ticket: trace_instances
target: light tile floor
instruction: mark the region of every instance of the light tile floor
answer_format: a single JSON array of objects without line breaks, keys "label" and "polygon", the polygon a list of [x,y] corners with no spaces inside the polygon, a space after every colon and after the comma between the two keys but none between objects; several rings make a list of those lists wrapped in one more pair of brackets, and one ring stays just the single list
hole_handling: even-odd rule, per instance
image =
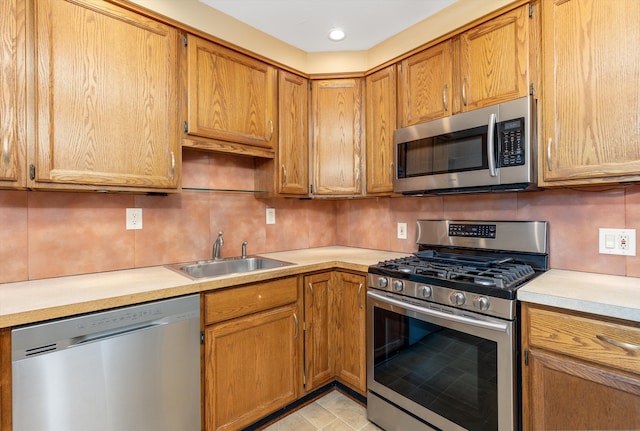
[{"label": "light tile floor", "polygon": [[382,431],[366,419],[366,408],[339,392],[335,390],[322,397],[267,427],[262,431]]}]

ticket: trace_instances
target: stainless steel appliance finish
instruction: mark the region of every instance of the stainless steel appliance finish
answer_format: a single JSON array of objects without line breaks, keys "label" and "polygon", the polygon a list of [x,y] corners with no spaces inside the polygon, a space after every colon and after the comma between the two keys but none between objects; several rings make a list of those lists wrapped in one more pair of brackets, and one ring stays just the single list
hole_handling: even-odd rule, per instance
[{"label": "stainless steel appliance finish", "polygon": [[523,98],[399,129],[394,132],[395,156],[395,166],[394,191],[406,194],[437,194],[492,191],[525,190],[537,188],[536,149],[536,100],[529,96]]},{"label": "stainless steel appliance finish", "polygon": [[515,222],[420,220],[418,224],[418,252],[413,256],[381,262],[369,268],[367,299],[367,371],[368,395],[374,402],[368,406],[368,418],[387,431],[402,431],[411,422],[411,430],[441,430],[512,431],[519,427],[518,378],[519,374],[518,327],[516,292],[518,288],[547,269],[547,222]]},{"label": "stainless steel appliance finish", "polygon": [[198,294],[17,328],[12,331],[13,431],[201,431],[200,370],[200,303]]}]

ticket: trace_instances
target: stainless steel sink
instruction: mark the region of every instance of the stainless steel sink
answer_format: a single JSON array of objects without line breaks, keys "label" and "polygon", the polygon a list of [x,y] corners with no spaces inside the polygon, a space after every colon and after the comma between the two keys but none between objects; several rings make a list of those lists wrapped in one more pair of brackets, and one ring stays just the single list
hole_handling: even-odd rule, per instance
[{"label": "stainless steel sink", "polygon": [[168,268],[194,279],[215,277],[219,276],[249,272],[259,270],[275,268],[292,265],[292,263],[271,259],[260,257],[248,257],[244,258],[238,257],[215,260],[211,260],[171,265]]}]

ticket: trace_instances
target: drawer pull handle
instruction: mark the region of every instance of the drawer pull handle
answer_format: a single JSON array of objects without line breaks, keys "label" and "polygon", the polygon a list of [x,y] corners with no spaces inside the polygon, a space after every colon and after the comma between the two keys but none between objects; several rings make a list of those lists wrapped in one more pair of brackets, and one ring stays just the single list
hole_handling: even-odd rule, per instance
[{"label": "drawer pull handle", "polygon": [[601,335],[596,335],[597,339],[598,339],[604,342],[626,349],[636,350],[640,350],[640,346],[612,339],[609,338]]},{"label": "drawer pull handle", "polygon": [[314,291],[311,281],[310,283],[309,281],[308,286],[310,290],[311,294],[310,306],[313,306],[314,300]]}]

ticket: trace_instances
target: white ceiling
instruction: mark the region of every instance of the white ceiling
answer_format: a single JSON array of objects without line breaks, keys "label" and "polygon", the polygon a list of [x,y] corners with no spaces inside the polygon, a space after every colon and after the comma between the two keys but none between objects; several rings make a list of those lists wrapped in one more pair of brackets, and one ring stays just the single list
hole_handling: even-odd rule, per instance
[{"label": "white ceiling", "polygon": [[[238,20],[293,46],[307,52],[360,51],[369,49],[381,42],[453,4],[458,0],[199,0],[203,3]],[[335,42],[328,39],[328,34],[332,27],[341,27],[347,35],[343,41]]]}]

